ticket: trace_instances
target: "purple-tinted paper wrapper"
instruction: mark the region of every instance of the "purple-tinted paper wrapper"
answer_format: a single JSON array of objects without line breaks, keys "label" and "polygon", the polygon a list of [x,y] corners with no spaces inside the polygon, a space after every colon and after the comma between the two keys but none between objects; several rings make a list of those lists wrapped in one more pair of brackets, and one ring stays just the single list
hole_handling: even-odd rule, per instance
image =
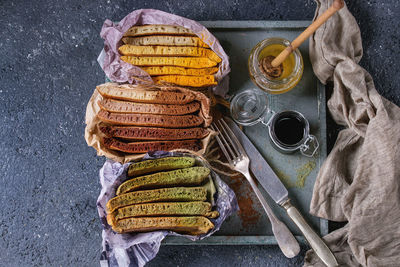
[{"label": "purple-tinted paper wrapper", "polygon": [[[197,236],[179,234],[171,231],[156,231],[145,233],[134,233],[118,234],[113,231],[107,222],[106,215],[106,203],[113,197],[118,186],[127,179],[126,175],[128,167],[131,163],[122,164],[108,159],[100,171],[100,180],[102,187],[100,194],[97,201],[97,207],[103,228],[102,235],[102,244],[103,250],[100,261],[102,267],[129,266],[143,266],[149,261],[155,257],[159,250],[162,241],[167,235],[182,236],[194,241],[202,239],[207,237],[219,230],[224,220],[233,213],[239,210],[235,194],[219,176],[213,171],[211,171],[211,177],[215,187],[216,191],[214,195],[214,209],[218,211],[220,215],[217,219],[210,219],[213,223],[215,227],[208,234]],[[143,159],[151,159],[169,156],[181,156],[186,154],[178,152],[165,152],[160,151],[146,154]],[[207,163],[193,155],[199,161],[206,165]]]},{"label": "purple-tinted paper wrapper", "polygon": [[120,83],[132,83],[139,82],[132,77],[137,77],[143,80],[152,81],[147,72],[138,67],[121,60],[118,48],[122,43],[121,39],[126,31],[131,27],[136,25],[155,24],[175,25],[185,27],[190,29],[218,55],[223,60],[219,65],[219,70],[215,75],[218,85],[211,87],[215,94],[225,97],[229,89],[228,73],[230,72],[229,62],[229,58],[216,38],[208,31],[206,27],[195,21],[176,15],[162,11],[153,9],[140,9],[132,12],[125,17],[118,23],[114,23],[107,19],[104,23],[100,34],[104,40],[104,48],[98,58],[98,62],[104,71],[107,77],[112,81]]}]

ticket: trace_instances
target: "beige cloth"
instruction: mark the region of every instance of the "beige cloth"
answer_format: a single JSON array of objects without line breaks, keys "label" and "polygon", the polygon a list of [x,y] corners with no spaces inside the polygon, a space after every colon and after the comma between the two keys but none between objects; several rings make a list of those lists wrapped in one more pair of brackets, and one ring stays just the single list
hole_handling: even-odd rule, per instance
[{"label": "beige cloth", "polygon": [[[346,6],[326,22],[310,39],[310,56],[315,74],[324,83],[332,79],[334,83],[334,92],[328,103],[329,110],[337,123],[348,127],[340,132],[333,149],[320,170],[314,189],[310,210],[311,214],[334,221],[349,221],[346,226],[329,234],[324,238],[336,256],[340,266],[400,266],[400,108],[379,95],[374,86],[372,78],[358,63],[362,56],[362,45],[359,27]],[[306,253],[305,266],[324,266],[311,250]],[[316,17],[332,5],[332,0],[317,0]]]}]

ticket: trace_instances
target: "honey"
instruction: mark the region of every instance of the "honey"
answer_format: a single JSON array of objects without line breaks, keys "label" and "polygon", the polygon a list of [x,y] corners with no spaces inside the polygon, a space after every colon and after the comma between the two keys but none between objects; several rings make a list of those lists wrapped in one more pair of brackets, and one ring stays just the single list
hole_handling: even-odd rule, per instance
[{"label": "honey", "polygon": [[[258,57],[259,62],[262,62],[262,59],[267,57],[270,56],[274,57],[274,58],[280,54],[286,47],[280,44],[273,44],[268,46],[267,46],[263,49],[261,51]],[[283,71],[279,78],[274,78],[277,80],[281,80],[287,78],[293,72],[295,65],[295,59],[293,54],[290,54],[288,58],[283,61],[282,66]]]},{"label": "honey", "polygon": [[263,59],[266,59],[267,57],[274,58],[279,55],[282,50],[286,49],[291,44],[288,40],[281,38],[269,38],[258,43],[251,51],[248,62],[249,74],[253,82],[261,89],[271,94],[281,94],[289,91],[295,87],[301,79],[304,67],[303,60],[299,50],[295,49],[284,61],[281,65],[281,69],[278,70],[279,75],[268,75],[263,68]]}]

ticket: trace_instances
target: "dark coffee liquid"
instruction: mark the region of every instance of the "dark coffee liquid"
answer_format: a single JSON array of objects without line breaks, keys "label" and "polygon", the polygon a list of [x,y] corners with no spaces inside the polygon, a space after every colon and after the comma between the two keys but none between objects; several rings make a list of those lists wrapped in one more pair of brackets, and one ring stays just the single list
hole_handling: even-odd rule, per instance
[{"label": "dark coffee liquid", "polygon": [[305,125],[302,119],[296,116],[291,114],[287,114],[282,116],[283,117],[278,118],[274,126],[274,131],[277,138],[282,144],[289,145],[295,145],[303,139]]}]

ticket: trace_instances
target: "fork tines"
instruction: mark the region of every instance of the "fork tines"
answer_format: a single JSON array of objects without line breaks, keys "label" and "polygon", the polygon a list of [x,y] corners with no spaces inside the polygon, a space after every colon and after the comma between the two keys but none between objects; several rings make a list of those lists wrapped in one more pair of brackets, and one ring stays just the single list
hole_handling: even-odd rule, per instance
[{"label": "fork tines", "polygon": [[235,165],[237,161],[241,160],[244,157],[248,157],[244,149],[239,141],[235,135],[224,120],[225,119],[221,119],[217,121],[212,123],[211,128],[219,133],[216,137],[217,141],[219,144],[224,154],[228,161],[231,165]]}]

